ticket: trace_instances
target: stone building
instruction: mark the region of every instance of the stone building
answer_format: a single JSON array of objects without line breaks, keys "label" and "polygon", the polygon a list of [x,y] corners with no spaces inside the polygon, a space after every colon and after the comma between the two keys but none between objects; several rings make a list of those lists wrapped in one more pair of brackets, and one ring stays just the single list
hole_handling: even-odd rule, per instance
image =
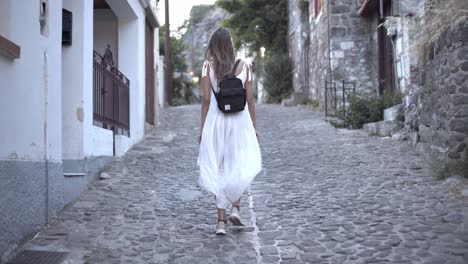
[{"label": "stone building", "polygon": [[[309,71],[309,93],[303,93],[307,98],[317,100],[323,110],[334,100],[341,102],[340,93],[334,98],[328,93],[325,97],[325,82],[334,84],[339,92],[343,81],[354,83],[357,93],[381,95],[385,92],[403,95],[402,107],[405,117],[404,128],[394,137],[412,142],[440,154],[444,153],[448,158],[457,159],[465,157],[468,131],[468,96],[467,92],[468,66],[467,28],[468,24],[468,1],[464,0],[337,0],[290,0],[290,42],[308,53],[308,63],[299,52],[291,48],[291,54],[295,67],[295,73]],[[291,37],[306,31],[301,27],[295,26],[299,21],[308,23],[309,45],[299,44],[297,38]],[[304,8],[300,8],[304,1],[308,7],[309,18],[306,22],[301,14],[306,12]],[[295,91],[300,91],[304,86],[295,80]]]},{"label": "stone building", "polygon": [[370,64],[369,60],[375,52],[370,40],[372,36],[368,21],[359,17],[358,13],[360,6],[356,0],[338,0],[334,1],[314,0],[307,1],[303,0],[291,0],[289,4],[290,12],[290,28],[289,32],[290,52],[294,67],[294,84],[296,93],[300,92],[305,96],[323,103],[325,99],[325,89],[326,81],[338,84],[343,81],[354,82],[358,91],[365,93],[370,93],[377,90],[377,84],[375,76],[375,65]]}]

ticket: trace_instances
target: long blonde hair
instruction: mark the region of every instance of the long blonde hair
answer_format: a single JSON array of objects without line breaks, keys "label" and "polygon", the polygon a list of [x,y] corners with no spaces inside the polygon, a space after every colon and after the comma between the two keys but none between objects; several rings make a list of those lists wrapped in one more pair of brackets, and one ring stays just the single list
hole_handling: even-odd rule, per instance
[{"label": "long blonde hair", "polygon": [[214,65],[214,69],[216,74],[217,80],[221,80],[223,76],[231,71],[235,60],[235,52],[230,33],[228,29],[220,27],[213,34],[210,39],[209,44],[205,52],[205,59],[213,63]]}]

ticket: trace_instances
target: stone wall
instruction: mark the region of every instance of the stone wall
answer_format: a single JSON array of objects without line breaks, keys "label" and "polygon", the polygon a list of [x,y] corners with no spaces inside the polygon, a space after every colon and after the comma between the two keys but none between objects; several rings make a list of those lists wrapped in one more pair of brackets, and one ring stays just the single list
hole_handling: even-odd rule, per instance
[{"label": "stone wall", "polygon": [[[413,144],[417,144],[427,150],[438,155],[442,154],[451,159],[465,158],[468,141],[468,8],[468,2],[460,0],[441,1],[437,0],[426,0],[422,4],[415,18],[405,19],[402,24],[406,25],[410,43],[407,51],[401,53],[409,59],[409,77],[406,82],[403,90],[405,97],[405,128],[403,132],[404,137],[411,139]],[[399,31],[405,31],[404,27]]]},{"label": "stone wall", "polygon": [[334,1],[330,1],[330,22],[330,29],[331,53],[330,51],[332,76],[333,81],[339,82],[343,80],[348,81],[354,81],[358,92],[365,93],[371,93],[376,90],[377,86],[375,75],[376,68],[372,63],[373,47],[375,46],[372,42],[373,29],[371,21],[358,15],[358,11],[360,7],[359,1],[351,0],[338,0]]},{"label": "stone wall", "polygon": [[[306,43],[291,36],[293,34],[300,34],[301,30],[295,29],[294,25],[299,25],[299,15],[290,12],[290,33],[290,39],[296,39],[290,47],[295,67],[295,74],[301,71],[300,66],[308,69],[308,92],[303,94],[311,99],[319,101],[321,107],[324,107],[325,80],[341,83],[343,80],[355,82],[357,91],[368,94],[377,90],[377,69],[376,62],[372,59],[375,55],[375,44],[373,44],[373,23],[372,19],[363,18],[358,15],[359,5],[357,0],[337,0],[335,1],[323,1],[324,5],[316,17],[313,1],[309,1],[309,13],[308,28],[310,44],[300,46],[299,43]],[[307,65],[302,66],[302,55],[301,50],[305,52],[308,45],[308,61]],[[300,77],[295,76],[295,90],[297,91],[299,85],[297,81]],[[297,0],[290,0],[290,8],[294,6]],[[292,46],[294,43],[297,47]]]}]

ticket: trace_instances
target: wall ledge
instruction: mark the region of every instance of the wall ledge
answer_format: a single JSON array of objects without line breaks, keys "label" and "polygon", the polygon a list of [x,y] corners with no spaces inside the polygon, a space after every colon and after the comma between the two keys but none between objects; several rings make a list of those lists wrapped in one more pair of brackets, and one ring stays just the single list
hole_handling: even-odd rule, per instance
[{"label": "wall ledge", "polygon": [[20,57],[20,48],[18,45],[4,37],[0,35],[0,54],[2,54],[7,57],[11,59],[19,59]]}]

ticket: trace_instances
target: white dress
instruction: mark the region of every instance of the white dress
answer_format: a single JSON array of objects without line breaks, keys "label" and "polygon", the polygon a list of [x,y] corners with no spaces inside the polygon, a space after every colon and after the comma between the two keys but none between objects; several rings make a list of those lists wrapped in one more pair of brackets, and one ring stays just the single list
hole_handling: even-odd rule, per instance
[{"label": "white dress", "polygon": [[[210,104],[203,129],[198,162],[200,169],[199,183],[201,187],[214,194],[216,198],[216,204],[218,208],[223,209],[227,208],[241,197],[242,193],[247,189],[254,178],[262,170],[261,153],[256,134],[248,109],[247,104],[244,111],[230,114],[225,114],[219,110],[214,93],[210,90]],[[212,84],[218,84],[211,63],[205,62],[203,68],[202,77],[206,76],[208,67],[209,67],[209,77]],[[237,77],[245,83],[247,79],[251,80],[251,76],[250,65],[244,64],[242,71]],[[217,90],[216,85],[214,85],[215,92]]]}]

